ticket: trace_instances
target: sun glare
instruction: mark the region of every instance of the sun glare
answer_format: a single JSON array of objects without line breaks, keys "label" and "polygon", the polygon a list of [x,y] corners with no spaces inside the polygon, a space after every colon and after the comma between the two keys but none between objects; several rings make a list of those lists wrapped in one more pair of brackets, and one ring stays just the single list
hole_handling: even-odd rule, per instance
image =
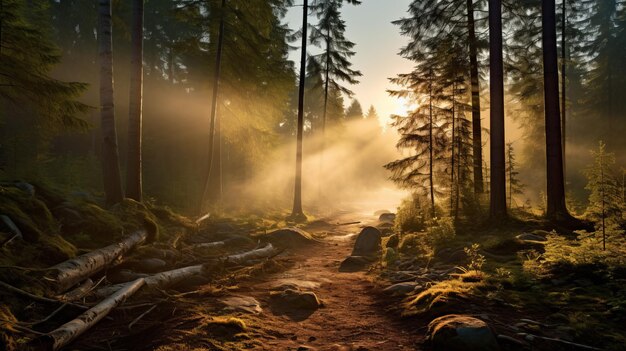
[{"label": "sun glare", "polygon": [[407,98],[404,97],[396,99],[396,108],[394,112],[394,114],[402,116],[406,116],[410,111],[414,110],[419,106],[413,101],[411,101]]}]

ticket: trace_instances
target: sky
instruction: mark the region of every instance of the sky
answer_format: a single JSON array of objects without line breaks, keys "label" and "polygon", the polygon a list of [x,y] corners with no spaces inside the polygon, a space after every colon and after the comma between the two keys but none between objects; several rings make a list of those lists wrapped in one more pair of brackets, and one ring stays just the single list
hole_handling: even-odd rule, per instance
[{"label": "sky", "polygon": [[[342,16],[346,23],[346,38],[356,44],[355,48],[356,54],[352,59],[354,69],[361,71],[363,75],[360,79],[360,84],[351,87],[365,112],[372,104],[376,109],[381,119],[381,123],[386,124],[391,114],[402,113],[406,110],[403,103],[396,98],[390,97],[385,90],[395,88],[387,79],[395,76],[399,73],[409,73],[412,69],[411,62],[398,56],[399,49],[405,45],[408,39],[399,35],[399,28],[390,22],[405,16],[410,0],[363,0],[361,5],[356,6],[345,4],[342,9]],[[285,20],[293,30],[297,30],[301,27],[302,17],[302,6],[294,6],[289,12]],[[290,59],[296,63],[296,68],[299,69],[300,50],[293,50],[290,55]],[[317,18],[309,15],[309,23],[313,24],[317,23]],[[312,48],[309,52],[316,53],[319,49]],[[301,1],[296,0],[296,4],[301,5]],[[350,102],[346,100],[346,108]]]}]

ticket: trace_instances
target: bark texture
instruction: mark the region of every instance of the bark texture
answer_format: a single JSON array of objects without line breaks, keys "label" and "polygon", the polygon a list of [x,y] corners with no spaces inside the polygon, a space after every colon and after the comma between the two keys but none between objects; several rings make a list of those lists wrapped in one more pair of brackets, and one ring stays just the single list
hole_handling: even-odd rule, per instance
[{"label": "bark texture", "polygon": [[45,276],[50,282],[50,286],[55,293],[61,293],[110,265],[113,261],[136,246],[146,241],[148,235],[146,230],[139,230],[120,242],[91,252],[51,267],[49,273]]},{"label": "bark texture", "polygon": [[545,116],[547,175],[547,217],[554,220],[564,219],[569,217],[565,201],[561,123],[560,118],[558,66],[556,28],[556,9],[555,0],[542,0],[542,34],[544,78],[544,94]]},{"label": "bark texture", "polygon": [[103,178],[105,197],[106,203],[110,205],[118,203],[123,199],[123,195],[120,172],[119,154],[114,109],[113,65],[112,36],[111,0],[99,0],[98,25],[99,56],[100,64],[100,102],[101,130],[103,142],[102,147],[102,156]]},{"label": "bark texture", "polygon": [[142,116],[143,94],[143,12],[144,0],[132,0],[132,9],[131,55],[131,76],[129,98],[129,115],[128,138],[127,172],[126,187],[126,196],[140,202],[142,201]]},{"label": "bark texture", "polygon": [[473,157],[473,164],[474,190],[475,194],[479,194],[484,193],[482,156],[482,135],[481,116],[480,93],[479,75],[477,55],[478,55],[476,34],[475,33],[474,7],[473,0],[467,0],[467,19],[470,60],[471,101],[472,105],[472,135]]},{"label": "bark texture", "polygon": [[43,337],[40,341],[44,349],[49,350],[58,350],[67,345],[108,315],[109,312],[122,303],[140,289],[146,282],[141,278],[126,284],[120,289],[112,295],[107,298],[75,319],[54,330]]},{"label": "bark texture", "polygon": [[506,217],[507,213],[506,202],[505,145],[504,97],[503,74],[502,33],[502,29],[501,0],[489,0],[489,27],[490,49],[490,125],[491,129],[490,142],[490,158],[491,164],[490,175],[490,215],[492,219],[500,219]]}]

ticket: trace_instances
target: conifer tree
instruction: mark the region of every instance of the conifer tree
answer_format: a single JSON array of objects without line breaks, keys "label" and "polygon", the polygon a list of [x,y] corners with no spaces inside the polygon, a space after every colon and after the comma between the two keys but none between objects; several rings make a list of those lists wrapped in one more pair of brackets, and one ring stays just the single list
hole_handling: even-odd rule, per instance
[{"label": "conifer tree", "polygon": [[372,120],[376,120],[380,117],[379,116],[374,106],[372,105],[371,104],[367,112],[364,117],[364,118]]},{"label": "conifer tree", "polygon": [[587,217],[596,222],[596,229],[602,233],[602,237],[603,249],[606,249],[607,236],[614,233],[618,232],[623,220],[624,207],[622,198],[622,191],[619,180],[614,168],[615,164],[615,158],[614,154],[607,151],[604,142],[600,141],[597,151],[593,151],[594,163],[585,170],[585,174],[588,180],[586,189],[590,191],[589,200],[589,205],[586,212]]},{"label": "conifer tree", "polygon": [[363,118],[364,118],[364,116],[362,108],[358,100],[357,99],[353,99],[351,104],[350,105],[346,110],[345,114],[347,120],[359,120]]},{"label": "conifer tree", "polygon": [[[86,84],[75,82],[65,82],[52,78],[50,74],[55,65],[59,63],[61,58],[59,50],[53,43],[49,35],[45,30],[50,25],[36,20],[35,17],[45,17],[46,10],[42,4],[29,2],[21,0],[3,0],[0,10],[0,83],[0,99],[22,109],[26,106],[31,106],[41,119],[42,124],[46,124],[48,128],[75,129],[87,129],[87,123],[78,116],[88,110],[88,106],[76,100],[86,88]],[[36,48],[37,53],[31,52]]]},{"label": "conifer tree", "polygon": [[124,198],[122,187],[120,170],[118,144],[114,108],[113,62],[112,41],[112,33],[111,0],[99,0],[98,21],[98,35],[100,67],[100,101],[101,131],[103,140],[102,149],[102,159],[103,177],[105,196],[105,200],[108,205],[112,205],[120,202]]},{"label": "conifer tree", "polygon": [[142,121],[143,96],[143,16],[144,0],[133,0],[132,23],[132,28],[131,77],[129,97],[129,112],[128,143],[126,190],[127,197],[138,201],[142,201]]},{"label": "conifer tree", "polygon": [[513,143],[509,142],[511,143],[507,143],[507,159],[506,172],[508,187],[508,208],[512,209],[514,195],[523,194],[524,185],[521,182],[518,177],[519,173],[517,170],[517,165],[515,153]]}]

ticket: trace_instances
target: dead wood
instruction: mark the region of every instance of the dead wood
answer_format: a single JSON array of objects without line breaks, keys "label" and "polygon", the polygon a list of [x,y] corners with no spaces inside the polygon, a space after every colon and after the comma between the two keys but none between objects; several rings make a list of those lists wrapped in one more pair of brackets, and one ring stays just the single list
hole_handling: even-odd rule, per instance
[{"label": "dead wood", "polygon": [[140,289],[145,283],[145,279],[141,278],[126,284],[116,292],[75,319],[37,339],[33,342],[35,349],[46,350],[58,350],[74,340],[83,333],[88,330],[109,314],[109,312],[122,303]]},{"label": "dead wood", "polygon": [[146,230],[142,229],[135,232],[120,242],[91,252],[51,267],[49,272],[45,277],[54,293],[58,294],[66,291],[79,282],[82,281],[107,267],[119,257],[147,239],[148,234]]}]

